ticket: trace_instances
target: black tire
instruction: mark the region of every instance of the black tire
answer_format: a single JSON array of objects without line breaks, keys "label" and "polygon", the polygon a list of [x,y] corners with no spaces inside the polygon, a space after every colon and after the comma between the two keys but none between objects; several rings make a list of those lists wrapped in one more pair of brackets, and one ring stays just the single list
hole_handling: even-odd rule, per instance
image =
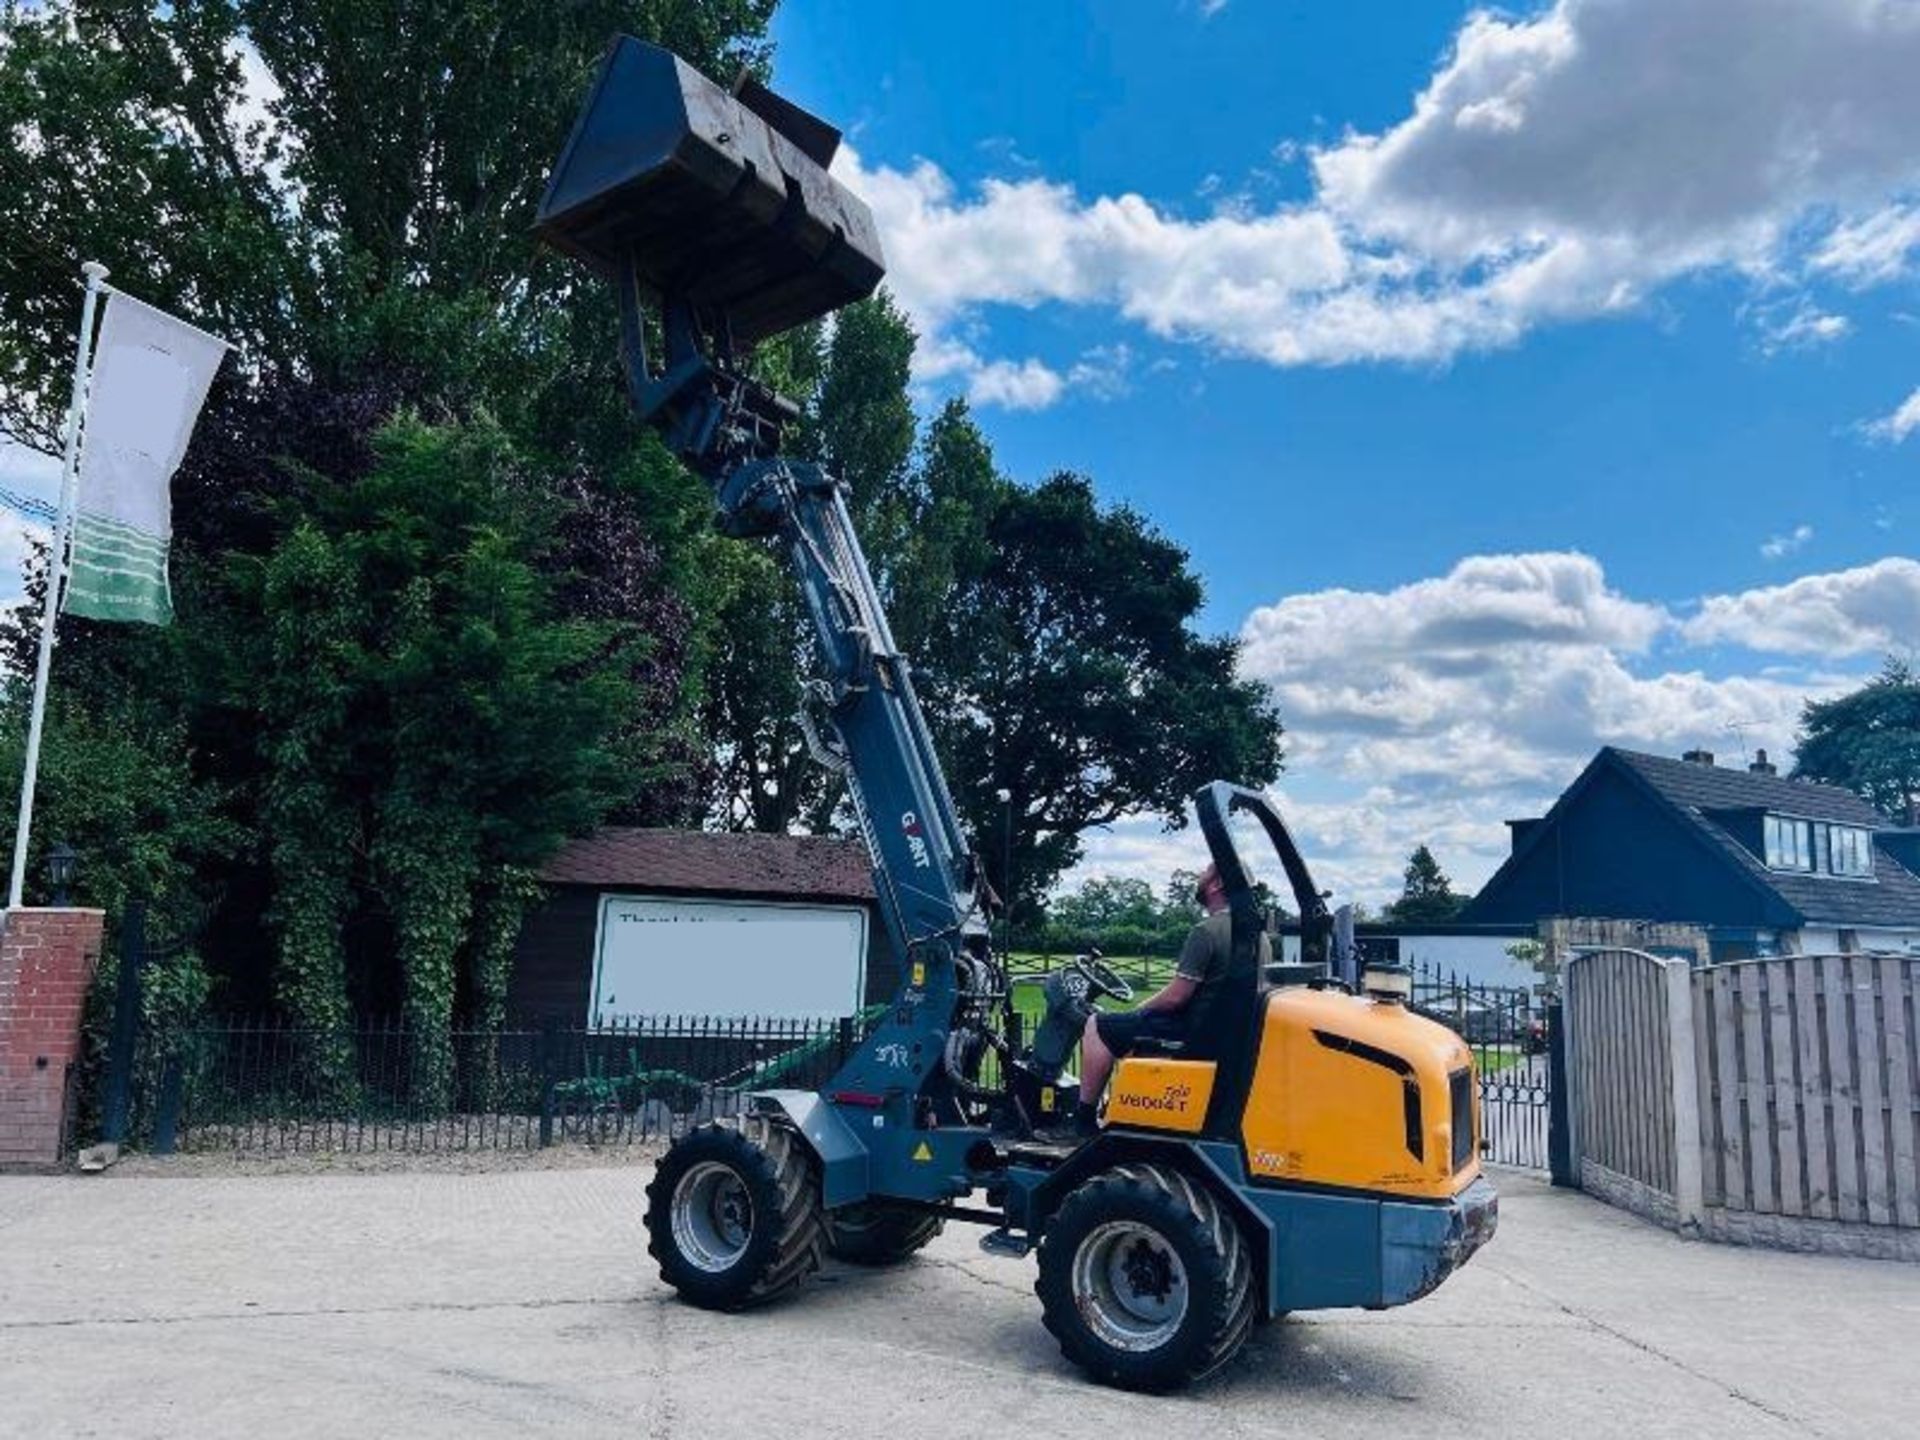
[{"label": "black tire", "polygon": [[791,1289],[821,1265],[825,1236],[816,1163],[810,1150],[787,1127],[759,1116],[704,1125],[680,1138],[664,1156],[646,1190],[649,1248],[663,1279],[686,1301],[708,1309],[735,1310],[762,1303]]},{"label": "black tire", "polygon": [[905,1260],[944,1230],[942,1218],[912,1207],[877,1201],[830,1211],[826,1218],[828,1252],[841,1261],[864,1266],[886,1266]]},{"label": "black tire", "polygon": [[[1094,1176],[1072,1191],[1046,1226],[1040,1245],[1037,1287],[1045,1323],[1066,1357],[1100,1382],[1131,1390],[1164,1391],[1204,1378],[1233,1358],[1247,1338],[1257,1311],[1252,1252],[1233,1217],[1206,1186],[1165,1165],[1140,1163],[1117,1166]],[[1097,1259],[1108,1252],[1126,1260],[1130,1299],[1100,1292],[1101,1274],[1111,1274]],[[1122,1312],[1130,1302],[1140,1300],[1161,1305],[1168,1315],[1155,1324],[1141,1319],[1138,1334],[1124,1329],[1138,1318]],[[1184,1274],[1184,1309],[1167,1297],[1181,1292],[1168,1251]],[[1146,1267],[1143,1281],[1136,1282],[1135,1262]]]}]

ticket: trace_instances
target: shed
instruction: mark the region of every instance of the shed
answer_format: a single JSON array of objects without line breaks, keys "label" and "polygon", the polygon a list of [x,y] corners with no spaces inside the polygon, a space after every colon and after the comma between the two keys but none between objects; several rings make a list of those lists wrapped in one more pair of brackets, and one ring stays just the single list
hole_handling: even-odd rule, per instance
[{"label": "shed", "polygon": [[540,872],[548,897],[528,915],[516,944],[508,997],[509,1010],[519,1019],[580,1024],[621,1015],[704,1014],[718,1016],[848,1014],[860,1004],[886,1000],[897,987],[896,965],[877,908],[867,850],[858,839],[609,826],[569,843]]}]

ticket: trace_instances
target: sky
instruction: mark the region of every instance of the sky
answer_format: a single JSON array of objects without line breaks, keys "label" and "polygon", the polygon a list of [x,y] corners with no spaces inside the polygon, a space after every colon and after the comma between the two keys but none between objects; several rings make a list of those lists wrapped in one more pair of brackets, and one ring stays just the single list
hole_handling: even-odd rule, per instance
[{"label": "sky", "polygon": [[[1289,732],[1280,795],[1324,886],[1375,906],[1393,894],[1409,849],[1427,842],[1462,888],[1477,888],[1507,851],[1506,819],[1541,812],[1601,745],[1788,757],[1804,701],[1845,691],[1920,639],[1920,83],[1920,0],[1572,0],[1493,11],[1400,0],[1051,0],[1046,4],[786,0],[775,23],[777,88],[847,130],[835,171],[874,207],[897,297],[918,326],[917,400],[969,395],[1006,471],[1025,481],[1077,469],[1184,545],[1208,588],[1203,626],[1244,639],[1244,672],[1271,686]],[[1195,862],[1199,841],[1143,818],[1091,837],[1081,871],[1163,877]],[[0,485],[51,495],[50,464],[0,447]],[[0,564],[11,574],[23,530],[0,522]]]},{"label": "sky", "polygon": [[[1391,897],[1412,845],[1428,842],[1461,887],[1478,887],[1507,851],[1506,819],[1541,812],[1601,745],[1789,757],[1803,702],[1851,687],[1920,641],[1920,147],[1920,3],[1904,0],[1572,0],[1492,12],[1441,4],[1228,0],[898,6],[873,0],[787,0],[776,21],[778,88],[847,130],[835,171],[874,207],[896,295],[920,329],[919,399],[968,394],[1004,468],[1023,481],[1079,469],[1188,548],[1209,592],[1202,623],[1244,639],[1244,672],[1271,685],[1289,731],[1281,795],[1323,884],[1373,905]],[[1092,837],[1080,871],[1164,876],[1199,845],[1143,819]]]}]

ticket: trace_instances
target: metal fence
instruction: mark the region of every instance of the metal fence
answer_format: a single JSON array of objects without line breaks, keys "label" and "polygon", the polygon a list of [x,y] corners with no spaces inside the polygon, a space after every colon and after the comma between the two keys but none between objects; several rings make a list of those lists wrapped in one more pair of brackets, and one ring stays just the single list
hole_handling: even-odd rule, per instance
[{"label": "metal fence", "polygon": [[453,1031],[448,1071],[429,1088],[418,1081],[416,1036],[398,1020],[366,1023],[335,1031],[304,1029],[273,1017],[228,1018],[178,1029],[149,1031],[140,1038],[130,1091],[127,1138],[157,1152],[223,1150],[264,1153],[527,1149],[570,1140],[613,1146],[672,1136],[694,1124],[738,1111],[745,1091],[771,1087],[817,1088],[845,1061],[863,1033],[864,1017],[819,1020],[695,1017],[637,1017],[593,1028],[545,1026]]}]

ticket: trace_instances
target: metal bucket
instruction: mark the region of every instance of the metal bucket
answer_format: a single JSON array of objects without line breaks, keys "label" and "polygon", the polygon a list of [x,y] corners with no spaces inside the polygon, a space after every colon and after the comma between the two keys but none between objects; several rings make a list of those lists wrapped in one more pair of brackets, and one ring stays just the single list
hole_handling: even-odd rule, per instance
[{"label": "metal bucket", "polygon": [[624,35],[614,40],[548,185],[535,228],[544,240],[610,277],[630,262],[644,290],[683,298],[709,314],[724,315],[733,341],[746,344],[870,295],[885,271],[878,238],[867,206],[826,173],[840,133],[746,76],[729,93],[667,50]]}]

